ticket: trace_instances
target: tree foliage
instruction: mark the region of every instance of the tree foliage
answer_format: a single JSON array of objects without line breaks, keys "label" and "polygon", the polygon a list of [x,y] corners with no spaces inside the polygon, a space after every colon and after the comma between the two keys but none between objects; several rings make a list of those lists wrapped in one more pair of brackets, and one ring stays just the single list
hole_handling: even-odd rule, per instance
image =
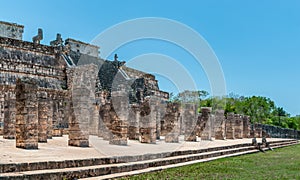
[{"label": "tree foliage", "polygon": [[268,124],[282,127],[287,128],[296,129],[300,130],[300,116],[291,117],[282,107],[277,107],[274,101],[269,98],[261,96],[253,96],[249,97],[241,96],[231,93],[227,96],[223,97],[208,97],[209,93],[205,91],[184,91],[175,96],[173,96],[171,100],[174,101],[187,103],[188,102],[198,103],[199,107],[212,107],[213,110],[220,109],[224,109],[225,113],[232,112],[239,114],[250,115],[252,123],[257,122],[257,123]]}]

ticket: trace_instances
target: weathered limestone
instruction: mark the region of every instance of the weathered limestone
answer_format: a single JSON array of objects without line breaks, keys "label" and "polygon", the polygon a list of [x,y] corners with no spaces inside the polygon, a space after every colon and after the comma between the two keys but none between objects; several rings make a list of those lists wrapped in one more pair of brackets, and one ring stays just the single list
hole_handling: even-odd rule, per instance
[{"label": "weathered limestone", "polygon": [[261,124],[257,123],[255,123],[254,126],[254,137],[258,138],[262,138],[262,128]]},{"label": "weathered limestone", "polygon": [[215,139],[218,140],[224,140],[226,139],[225,130],[225,121],[224,110],[216,110],[215,113],[215,124],[214,122],[215,126],[214,125],[215,129]]},{"label": "weathered limestone", "polygon": [[48,115],[47,128],[47,139],[52,139],[53,123],[53,102],[51,97],[52,96],[48,97],[48,103],[47,101],[48,107],[48,112],[47,117]]},{"label": "weathered limestone", "polygon": [[95,101],[95,88],[96,78],[97,66],[91,64],[88,65],[78,66],[74,68],[69,69],[69,79],[71,83],[71,87],[69,87],[71,92],[70,93],[72,100],[70,104],[71,106],[71,118],[69,124],[69,140],[68,144],[71,146],[88,147],[89,145],[89,126],[92,115],[89,110],[92,109],[93,102]]},{"label": "weathered limestone", "polygon": [[155,109],[155,105],[152,101],[151,103],[151,98],[147,99],[145,99],[145,101],[141,103],[140,108],[140,124],[139,122],[140,128],[140,134],[139,141],[142,143],[148,143],[155,144],[156,142],[156,125],[155,114],[156,116]]},{"label": "weathered limestone", "polygon": [[180,113],[180,104],[178,103],[168,103],[166,108],[166,112],[164,120],[167,132],[165,136],[165,142],[170,143],[178,143],[179,141],[179,122],[178,124]]},{"label": "weathered limestone", "polygon": [[139,106],[136,104],[132,105],[131,105],[129,113],[128,121],[129,125],[128,134],[128,138],[131,140],[139,140],[139,135],[140,137],[139,130],[139,123],[140,115]]},{"label": "weathered limestone", "polygon": [[89,126],[90,126],[89,130],[90,135],[98,135],[99,118],[99,112],[100,106],[98,104],[94,103],[90,113],[94,114],[93,115]]},{"label": "weathered limestone", "polygon": [[61,137],[63,134],[61,125],[62,119],[62,102],[59,95],[54,95],[53,100],[53,123],[52,136],[55,137]]},{"label": "weathered limestone", "polygon": [[191,104],[187,103],[182,107],[184,108],[183,115],[183,120],[185,123],[185,130],[184,139],[185,141],[189,141],[196,142],[197,138],[196,133],[195,127],[196,129],[197,113],[197,105],[195,104]]},{"label": "weathered limestone", "polygon": [[233,139],[235,138],[234,131],[235,133],[234,128],[234,113],[227,113],[226,126],[226,139]]},{"label": "weathered limestone", "polygon": [[99,137],[103,137],[104,140],[110,140],[111,134],[111,117],[113,113],[112,106],[110,102],[103,104],[100,108],[99,115],[100,113],[99,120],[99,124],[98,135]]},{"label": "weathered limestone", "polygon": [[250,134],[251,129],[250,124],[250,116],[248,116],[244,115],[243,117],[242,115],[243,123],[243,138],[249,138],[251,137]]},{"label": "weathered limestone", "polygon": [[[211,110],[213,110],[209,107],[202,107],[201,110],[201,122],[206,125],[204,125],[204,128],[201,134],[201,140],[212,140],[212,133],[213,129],[212,124],[213,124],[211,116]],[[203,125],[202,126],[203,128]]]},{"label": "weathered limestone", "polygon": [[156,97],[157,105],[155,109],[156,115],[156,138],[159,139],[160,139],[161,133],[162,124],[161,123],[163,120],[164,115],[165,117],[166,107],[166,103],[164,102],[160,99]]},{"label": "weathered limestone", "polygon": [[27,78],[22,79],[17,79],[16,86],[16,110],[17,108],[16,115],[16,147],[20,148],[29,149],[38,149],[38,110],[37,89],[37,85],[35,80]]},{"label": "weathered limestone", "polygon": [[3,138],[8,139],[15,139],[16,134],[15,129],[15,125],[16,119],[15,115],[16,115],[16,96],[14,91],[13,90],[9,90],[5,95],[4,100],[5,100],[4,105],[4,123]]},{"label": "weathered limestone", "polygon": [[49,107],[48,103],[47,94],[46,92],[38,92],[38,142],[47,142],[47,138],[48,124],[48,115]]},{"label": "weathered limestone", "polygon": [[242,116],[238,114],[235,114],[234,117],[234,137],[238,139],[244,138],[243,137],[243,125]]},{"label": "weathered limestone", "polygon": [[0,95],[0,135],[3,135],[3,131],[4,119],[4,108],[5,102],[4,98],[5,94],[3,90],[1,88]]},{"label": "weathered limestone", "polygon": [[128,120],[129,106],[129,102],[128,95],[125,90],[121,90],[119,91],[113,91],[112,94],[112,103],[114,112],[114,116],[112,117],[110,122],[111,126],[111,130],[112,136],[110,137],[109,144],[120,145],[127,145],[128,124],[127,118]]}]

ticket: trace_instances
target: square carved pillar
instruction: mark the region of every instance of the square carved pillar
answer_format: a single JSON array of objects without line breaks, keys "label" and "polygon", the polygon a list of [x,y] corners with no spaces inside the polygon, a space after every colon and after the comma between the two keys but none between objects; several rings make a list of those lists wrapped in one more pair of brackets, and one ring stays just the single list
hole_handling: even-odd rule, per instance
[{"label": "square carved pillar", "polygon": [[196,130],[197,115],[197,105],[195,104],[189,103],[185,103],[183,109],[184,107],[183,114],[183,120],[185,124],[185,128],[184,139],[186,141],[190,141],[195,142],[197,141]]},{"label": "square carved pillar", "polygon": [[165,142],[170,143],[178,143],[179,141],[179,135],[180,131],[179,126],[180,106],[180,104],[178,103],[168,103],[166,108],[165,121],[166,130],[167,130],[165,137]]},{"label": "square carved pillar", "polygon": [[226,139],[233,139],[235,138],[234,131],[234,123],[235,125],[234,120],[234,115],[233,113],[229,113],[227,114],[226,123]]},{"label": "square carved pillar", "polygon": [[48,115],[49,107],[48,103],[47,94],[46,92],[38,92],[38,132],[38,142],[47,142],[47,138],[48,124]]},{"label": "square carved pillar", "polygon": [[16,86],[16,110],[17,108],[16,117],[16,147],[20,148],[29,149],[38,149],[38,108],[37,89],[37,85],[35,80],[30,78],[23,78],[21,79],[17,79]]},{"label": "square carved pillar", "polygon": [[15,125],[16,121],[16,95],[14,90],[10,90],[5,94],[4,99],[4,121],[3,134],[3,138],[6,139],[15,139],[16,133]]},{"label": "square carved pillar", "polygon": [[93,104],[95,100],[95,89],[97,73],[97,66],[93,64],[89,64],[87,65],[77,66],[73,68],[68,69],[68,81],[71,82],[69,89],[71,98],[71,102],[70,103],[71,107],[70,112],[71,116],[69,124],[69,140],[68,142],[69,146],[88,147],[89,145],[89,132],[90,122],[92,118],[93,114],[90,110],[93,108]]}]

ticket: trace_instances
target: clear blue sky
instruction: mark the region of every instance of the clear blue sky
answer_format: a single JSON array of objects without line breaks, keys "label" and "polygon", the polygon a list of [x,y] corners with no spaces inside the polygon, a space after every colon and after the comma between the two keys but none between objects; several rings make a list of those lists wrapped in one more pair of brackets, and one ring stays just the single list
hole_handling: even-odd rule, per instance
[{"label": "clear blue sky", "polygon": [[[213,49],[218,57],[223,69],[226,81],[227,91],[246,96],[259,95],[268,97],[275,101],[277,106],[280,106],[293,115],[300,114],[300,85],[299,81],[300,71],[300,0],[255,0],[251,1],[235,0],[217,0],[171,1],[167,0],[161,1],[117,1],[113,0],[85,1],[60,1],[56,0],[48,1],[12,1],[1,1],[0,12],[0,20],[19,23],[25,25],[24,39],[28,41],[36,34],[37,28],[42,27],[44,31],[44,39],[42,43],[47,44],[54,39],[57,32],[61,33],[64,39],[69,37],[89,42],[98,34],[107,28],[123,21],[143,17],[160,17],[172,19],[188,25],[204,37]],[[161,44],[150,40],[146,42],[131,43],[118,50],[118,54],[121,59],[127,60],[144,53],[160,53],[186,61],[192,57],[188,54],[171,45]],[[204,73],[201,69],[197,70],[191,68],[191,73],[196,82],[198,87],[209,91],[210,88]],[[173,89],[161,83],[160,87],[167,91]]]}]

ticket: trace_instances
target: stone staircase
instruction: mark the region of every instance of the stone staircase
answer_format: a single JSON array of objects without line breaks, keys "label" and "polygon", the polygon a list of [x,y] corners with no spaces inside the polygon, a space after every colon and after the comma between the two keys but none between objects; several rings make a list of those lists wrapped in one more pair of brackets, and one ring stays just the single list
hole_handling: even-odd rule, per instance
[{"label": "stone staircase", "polygon": [[[244,143],[228,146],[224,146],[204,149],[192,150],[178,151],[163,153],[138,155],[134,156],[124,156],[77,160],[55,161],[44,162],[24,163],[0,164],[0,179],[49,179],[53,180],[58,179],[76,179],[80,178],[93,179],[110,179],[115,178],[148,172],[186,165],[228,157],[259,152],[255,147],[248,143]],[[297,144],[298,140],[284,140],[280,141],[269,141],[270,145],[273,149]],[[268,148],[263,149],[268,151]]]}]

